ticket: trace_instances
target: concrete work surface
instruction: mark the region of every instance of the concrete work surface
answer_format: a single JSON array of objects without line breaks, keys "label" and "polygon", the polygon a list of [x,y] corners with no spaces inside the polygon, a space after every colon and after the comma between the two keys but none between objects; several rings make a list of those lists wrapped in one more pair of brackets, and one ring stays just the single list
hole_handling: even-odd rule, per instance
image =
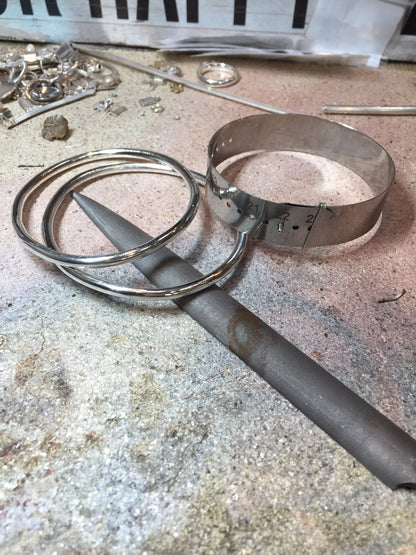
[{"label": "concrete work surface", "polygon": [[[208,142],[215,131],[228,122],[260,111],[185,88],[175,93],[168,84],[149,85],[149,76],[120,66],[121,84],[113,91],[103,91],[55,111],[69,120],[68,138],[49,141],[42,137],[43,120],[56,112],[41,115],[11,129],[1,128],[0,205],[1,314],[0,319],[0,552],[9,554],[56,553],[238,554],[269,553],[411,554],[416,552],[416,491],[407,489],[390,490],[227,349],[170,301],[145,303],[111,298],[77,285],[52,265],[25,250],[11,224],[12,200],[23,185],[39,171],[59,161],[90,150],[127,147],[163,152],[202,174],[206,171]],[[416,222],[416,116],[323,116],[324,104],[415,105],[415,66],[393,65],[375,69],[233,59],[242,79],[225,91],[286,109],[341,121],[374,138],[389,152],[396,166],[396,178],[377,231],[352,243],[329,248],[285,249],[251,240],[243,262],[223,286],[234,297],[406,431],[416,438]],[[233,169],[233,179],[259,195],[288,202],[355,202],[363,193],[359,183],[334,164],[288,153],[259,154]],[[181,215],[189,195],[181,180],[167,176],[131,174],[108,177],[88,186],[83,192],[112,208],[152,235],[161,232]],[[197,218],[170,247],[205,273],[226,258],[233,244],[235,233],[213,216],[203,200]],[[102,253],[114,250],[72,201],[60,217],[58,232],[61,248],[74,253]],[[200,58],[114,47],[113,53],[148,65],[162,60],[181,67],[185,79],[195,80]],[[40,239],[40,218],[56,182],[38,194],[28,219],[29,229]],[[138,285],[147,283],[134,268],[100,270],[111,280]],[[116,117],[92,107],[110,97],[127,109]],[[163,112],[141,106],[140,99],[158,95]],[[23,50],[25,45],[2,43],[0,49]]]}]

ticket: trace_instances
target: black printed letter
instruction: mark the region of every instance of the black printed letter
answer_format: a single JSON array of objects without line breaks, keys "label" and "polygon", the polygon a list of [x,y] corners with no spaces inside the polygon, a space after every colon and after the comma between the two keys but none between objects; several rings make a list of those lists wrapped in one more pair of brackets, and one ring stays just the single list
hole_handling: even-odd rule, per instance
[{"label": "black printed letter", "polygon": [[[178,13],[176,4],[176,0],[163,0],[166,18],[166,21],[177,22],[179,21]],[[149,0],[137,0],[137,9],[136,14],[137,20],[142,21],[147,21],[149,18]]]},{"label": "black printed letter", "polygon": [[22,14],[25,15],[33,15],[33,9],[31,4],[31,0],[20,0],[20,2],[22,10]]},{"label": "black printed letter", "polygon": [[127,0],[116,0],[116,4],[117,16],[118,19],[129,19],[128,11]]},{"label": "black printed letter", "polygon": [[90,10],[90,14],[92,18],[102,18],[101,0],[89,0]]},{"label": "black printed letter", "polygon": [[48,15],[53,16],[61,16],[61,12],[60,14],[56,1],[57,0],[46,0],[46,5],[48,13]]},{"label": "black printed letter", "polygon": [[294,11],[292,27],[302,29],[305,27],[305,22],[307,10],[308,0],[295,0],[295,7]]},{"label": "black printed letter", "polygon": [[235,0],[234,3],[234,25],[245,25],[246,17],[247,0]]},{"label": "black printed letter", "polygon": [[187,0],[187,22],[190,23],[198,23],[199,19],[198,6],[198,0]]}]

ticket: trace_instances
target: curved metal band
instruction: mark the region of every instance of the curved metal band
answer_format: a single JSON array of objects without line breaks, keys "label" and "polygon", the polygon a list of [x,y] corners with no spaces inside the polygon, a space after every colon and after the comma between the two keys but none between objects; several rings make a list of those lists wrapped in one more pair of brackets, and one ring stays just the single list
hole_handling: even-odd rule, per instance
[{"label": "curved metal band", "polygon": [[[199,201],[199,189],[193,174],[181,164],[172,158],[158,153],[143,150],[123,149],[109,149],[105,150],[92,151],[61,161],[38,174],[27,183],[16,196],[13,206],[12,218],[15,229],[19,237],[30,251],[51,262],[64,266],[104,267],[128,262],[151,253],[166,244],[176,235],[188,226],[197,213]],[[39,188],[50,183],[60,175],[83,164],[99,161],[99,160],[122,161],[135,161],[142,162],[148,160],[156,162],[162,165],[184,179],[189,186],[191,195],[184,215],[172,226],[157,237],[142,245],[124,252],[104,255],[92,256],[63,253],[36,241],[28,232],[23,222],[23,213],[26,203]],[[76,176],[64,186],[62,194],[68,189],[79,184]],[[98,168],[88,171],[86,179],[92,179],[100,173]],[[110,170],[110,166],[106,166],[107,175],[115,172]],[[46,211],[54,210],[51,205]],[[121,166],[113,165],[120,170]]]},{"label": "curved metal band", "polygon": [[[179,298],[202,290],[214,284],[231,272],[241,259],[244,253],[247,242],[247,235],[238,231],[235,244],[232,252],[226,260],[214,270],[201,278],[178,286],[160,289],[133,288],[117,285],[98,278],[81,270],[69,267],[57,266],[61,271],[77,282],[90,288],[109,295],[132,298],[143,298],[149,300],[158,300]],[[59,250],[54,234],[54,222],[58,209],[65,199],[73,190],[86,184],[90,179],[91,172],[87,171],[80,174],[75,178],[60,188],[52,198],[43,216],[42,227],[45,241],[50,249]],[[177,175],[174,170],[162,164],[158,167],[154,164],[137,163],[128,165],[130,170]],[[117,172],[118,166],[105,166],[97,169],[95,176],[99,175],[100,170],[104,175],[108,175],[109,170],[113,173]],[[205,176],[192,172],[196,180],[203,183]],[[150,254],[149,249],[143,256]]]},{"label": "curved metal band", "polygon": [[[23,59],[20,59],[15,65],[14,63],[10,73],[10,79],[17,85],[22,80],[24,75],[25,75],[26,71],[27,64],[26,63]],[[20,66],[18,65],[21,65],[21,69],[19,74],[18,74],[16,78],[14,75],[16,67]]]},{"label": "curved metal band", "polygon": [[[221,62],[202,62],[198,68],[197,72],[197,76],[200,81],[205,84],[211,87],[224,87],[229,86],[237,82],[240,77],[238,72],[235,67],[225,63]],[[205,74],[213,70],[221,70],[222,73],[226,74],[226,76],[220,79],[215,79],[207,77]]]},{"label": "curved metal band", "polygon": [[[297,114],[263,114],[243,118],[227,124],[215,133],[209,144],[208,152],[209,156],[206,193],[210,205],[214,213],[236,230],[246,232],[256,238],[286,246],[309,247],[337,244],[353,240],[371,230],[378,221],[385,198],[394,180],[395,172],[393,161],[385,150],[371,138],[347,126],[316,117]],[[235,155],[261,150],[272,151],[296,151],[320,156],[336,162],[350,169],[366,181],[375,196],[362,202],[339,206],[328,206],[323,203],[313,206],[268,201],[245,192],[227,181],[217,168],[221,163]]]}]

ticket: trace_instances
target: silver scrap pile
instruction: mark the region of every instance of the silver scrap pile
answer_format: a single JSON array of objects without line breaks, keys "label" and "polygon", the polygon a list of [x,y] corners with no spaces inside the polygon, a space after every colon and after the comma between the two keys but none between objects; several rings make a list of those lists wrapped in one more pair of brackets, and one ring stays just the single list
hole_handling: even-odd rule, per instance
[{"label": "silver scrap pile", "polygon": [[[7,52],[0,54],[0,121],[10,128],[32,117],[52,109],[94,94],[99,90],[107,90],[116,88],[120,82],[119,72],[111,65],[97,59],[90,55],[83,54],[66,43],[59,46],[48,45],[37,48],[32,44],[28,44],[23,54]],[[17,107],[24,112],[14,117],[14,112]]]}]

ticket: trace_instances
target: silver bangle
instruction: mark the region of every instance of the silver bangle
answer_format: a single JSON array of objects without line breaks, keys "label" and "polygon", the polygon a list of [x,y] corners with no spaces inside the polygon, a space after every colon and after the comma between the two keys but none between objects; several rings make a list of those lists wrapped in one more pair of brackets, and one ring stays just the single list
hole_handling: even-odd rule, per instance
[{"label": "silver bangle", "polygon": [[[198,68],[197,72],[197,76],[200,81],[205,84],[211,87],[224,87],[229,86],[237,82],[240,77],[238,71],[232,66],[228,64],[221,62],[216,62],[202,62]],[[224,77],[218,79],[214,79],[206,76],[206,74],[214,70],[220,72]]]},{"label": "silver bangle", "polygon": [[[247,117],[228,123],[216,132],[209,143],[208,152],[209,156],[206,193],[210,206],[215,214],[236,230],[247,233],[256,238],[286,246],[297,247],[312,247],[342,243],[355,239],[371,230],[378,221],[385,199],[393,183],[395,174],[394,163],[386,151],[371,138],[347,126],[316,117],[297,114],[264,114]],[[247,193],[227,181],[217,168],[221,163],[238,154],[264,150],[269,151],[296,151],[320,156],[336,162],[350,169],[366,181],[375,196],[364,201],[348,205],[334,206],[321,203],[317,206],[272,202]]]},{"label": "silver bangle", "polygon": [[[104,267],[128,262],[151,253],[168,243],[173,237],[186,228],[196,215],[199,203],[199,189],[193,174],[177,161],[167,156],[150,151],[127,149],[107,149],[84,153],[57,163],[36,175],[18,192],[13,205],[12,218],[15,229],[19,237],[30,251],[49,261],[62,266]],[[191,195],[185,213],[174,225],[155,238],[142,245],[127,251],[104,255],[93,256],[87,255],[77,255],[60,252],[37,241],[27,230],[23,221],[23,213],[27,202],[41,186],[52,183],[53,179],[83,164],[94,162],[102,160],[117,161],[152,161],[157,162],[173,172],[177,177],[182,177],[189,186]],[[61,194],[65,195],[65,191],[78,183],[78,178],[74,177],[64,187]],[[100,174],[98,167],[87,172],[89,180]],[[108,169],[112,166],[106,166],[106,172],[115,173]],[[119,163],[113,166],[120,170]]]},{"label": "silver bangle", "polygon": [[[133,288],[119,285],[108,282],[79,269],[57,265],[60,270],[72,279],[81,284],[97,291],[114,296],[132,298],[143,298],[147,300],[175,299],[198,292],[216,283],[231,272],[241,259],[244,253],[247,240],[247,234],[238,232],[234,247],[231,253],[219,267],[199,279],[177,286],[159,289]],[[135,163],[122,166],[107,166],[84,172],[80,174],[60,188],[50,201],[45,211],[42,222],[43,235],[47,246],[51,249],[58,251],[58,247],[54,233],[54,221],[59,208],[66,198],[72,191],[90,181],[93,171],[95,177],[123,171],[139,171],[177,175],[173,168],[169,168],[162,164]],[[193,173],[195,179],[203,184],[204,176]],[[143,256],[151,253],[146,252]]]}]

